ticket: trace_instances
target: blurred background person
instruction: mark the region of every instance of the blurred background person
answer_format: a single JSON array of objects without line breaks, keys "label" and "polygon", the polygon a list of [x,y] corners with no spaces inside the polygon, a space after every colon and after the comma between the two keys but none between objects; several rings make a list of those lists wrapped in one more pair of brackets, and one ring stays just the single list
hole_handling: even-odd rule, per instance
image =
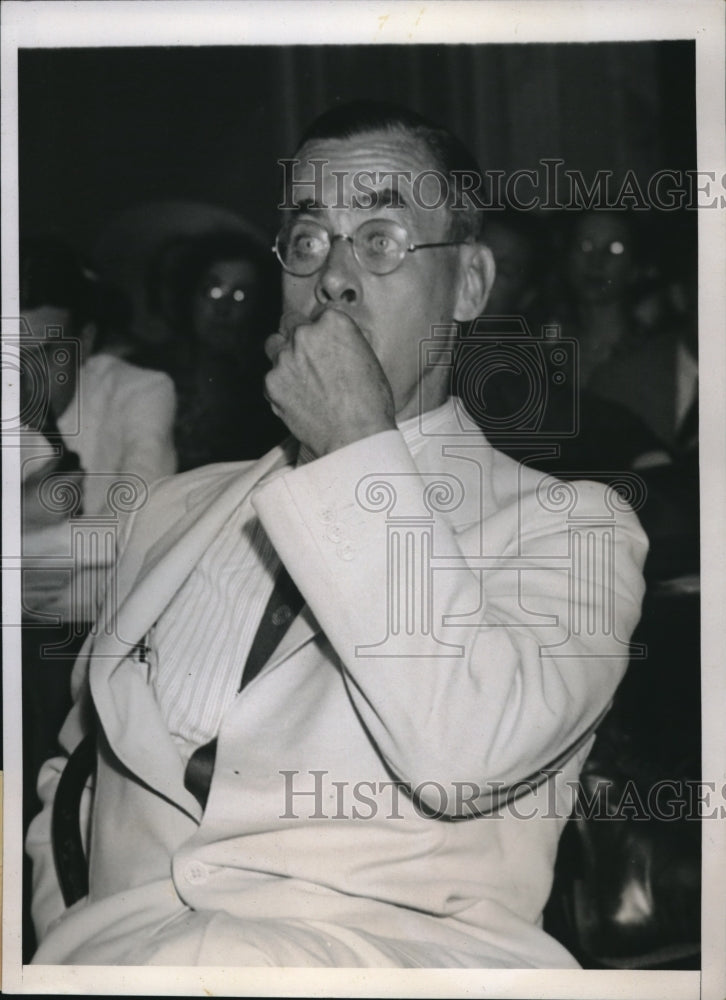
[{"label": "blurred background person", "polygon": [[635,306],[645,332],[641,338],[629,342],[626,350],[617,351],[593,372],[591,383],[593,392],[626,406],[649,426],[674,462],[682,458],[696,445],[698,400],[697,279],[692,255],[680,253],[680,248],[669,243],[665,249],[658,285]]},{"label": "blurred background person", "polygon": [[629,349],[633,342],[639,342],[647,333],[634,307],[646,273],[640,243],[636,244],[636,226],[627,213],[593,210],[566,216],[561,264],[557,265],[555,281],[560,287],[554,309],[556,318],[570,336],[578,340],[580,380],[582,387],[588,386],[596,370],[612,357]]},{"label": "blurred background person", "polygon": [[487,244],[495,257],[496,271],[495,281],[486,306],[486,314],[492,316],[522,316],[532,332],[536,332],[538,327],[544,318],[542,301],[543,249],[545,233],[545,221],[534,213],[508,209],[490,214],[486,226]]},{"label": "blurred background person", "polygon": [[561,293],[550,314],[578,344],[580,385],[593,394],[627,409],[648,428],[659,444],[636,462],[641,468],[670,462],[681,450],[688,435],[687,416],[697,398],[697,330],[695,253],[684,234],[677,240],[660,241],[652,226],[628,212],[586,211],[565,221],[568,234],[563,251],[563,259],[554,281],[559,280]]},{"label": "blurred background person", "polygon": [[21,521],[23,565],[23,699],[25,758],[25,819],[31,818],[37,803],[34,787],[38,766],[55,749],[58,730],[70,704],[69,673],[75,656],[93,620],[104,579],[116,555],[106,544],[95,546],[92,526],[81,548],[74,544],[74,532],[104,517],[111,523],[118,521],[117,488],[123,489],[122,502],[142,502],[149,483],[176,470],[172,433],[175,407],[174,385],[166,374],[144,370],[103,351],[95,352],[100,327],[107,330],[110,298],[85,269],[72,249],[56,238],[39,237],[20,241],[20,302],[24,328],[20,351],[22,448]]},{"label": "blurred background person", "polygon": [[[659,439],[643,419],[618,400],[609,399],[590,390],[588,380],[596,351],[580,334],[576,299],[566,299],[566,305],[551,306],[552,288],[569,287],[568,279],[587,288],[586,301],[605,325],[607,316],[619,317],[614,343],[625,333],[623,296],[631,277],[632,250],[625,246],[625,228],[607,221],[599,228],[585,226],[577,241],[587,247],[579,258],[571,246],[568,253],[569,265],[552,252],[552,217],[510,209],[488,216],[484,237],[495,258],[496,279],[484,314],[467,330],[461,329],[462,343],[456,370],[456,391],[491,443],[513,457],[564,478],[580,478],[586,474],[597,474],[599,478],[612,478],[635,465],[641,455],[659,450]],[[590,272],[585,265],[594,244],[599,262],[614,244],[613,260],[625,256],[626,268],[597,263]],[[604,307],[600,317],[597,301]]]},{"label": "blurred background person", "polygon": [[263,347],[266,338],[277,326],[279,315],[279,280],[269,248],[247,233],[219,232],[192,237],[176,238],[164,244],[150,267],[147,282],[149,312],[164,321],[172,334],[153,359],[140,356],[138,360],[159,365],[173,377],[179,401],[174,436],[181,472],[207,463],[257,458],[285,436],[285,428],[274,416],[263,394],[264,375],[269,366]]},{"label": "blurred background person", "polygon": [[[649,580],[696,578],[699,566],[697,291],[695,231],[685,219],[680,227],[671,220],[668,240],[660,237],[652,221],[624,212],[587,211],[568,218],[559,275],[564,294],[553,311],[566,336],[575,338],[579,346],[584,428],[590,421],[587,409],[600,414],[598,440],[607,450],[607,441],[620,444],[629,464],[644,480],[645,501],[638,513],[652,543],[645,571]],[[620,415],[611,424],[609,414]]]}]

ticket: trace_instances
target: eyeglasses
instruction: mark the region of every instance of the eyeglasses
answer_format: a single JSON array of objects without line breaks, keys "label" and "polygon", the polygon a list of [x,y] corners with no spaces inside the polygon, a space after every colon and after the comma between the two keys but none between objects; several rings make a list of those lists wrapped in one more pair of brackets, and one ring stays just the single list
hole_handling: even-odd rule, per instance
[{"label": "eyeglasses", "polygon": [[276,239],[273,250],[285,271],[296,276],[309,276],[322,269],[328,257],[334,241],[340,239],[351,243],[354,256],[358,263],[369,272],[379,275],[389,274],[400,266],[407,254],[422,249],[461,245],[465,240],[414,244],[409,242],[409,236],[405,228],[389,219],[373,219],[363,222],[352,235],[339,233],[332,236],[324,227],[315,221],[298,219],[283,227]]}]

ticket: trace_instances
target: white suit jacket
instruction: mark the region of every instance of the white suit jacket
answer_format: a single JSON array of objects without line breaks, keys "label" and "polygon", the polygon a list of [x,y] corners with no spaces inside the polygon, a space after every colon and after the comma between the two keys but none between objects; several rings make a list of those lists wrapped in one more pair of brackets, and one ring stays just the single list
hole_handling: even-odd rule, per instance
[{"label": "white suit jacket", "polygon": [[[34,860],[34,915],[42,942],[36,963],[103,963],[565,966],[576,963],[538,924],[550,890],[557,845],[589,743],[567,761],[556,776],[492,815],[475,816],[491,789],[521,781],[556,759],[608,705],[627,664],[629,638],[639,616],[646,540],[634,514],[600,485],[552,481],[489,448],[481,435],[462,433],[452,406],[450,427],[431,435],[413,460],[399,431],[385,431],[295,469],[279,447],[258,462],[207,467],[160,482],[134,520],[118,569],[117,592],[75,667],[77,701],[61,735],[69,751],[81,739],[92,700],[101,732],[91,814],[89,896],[64,913],[48,849],[49,807],[32,824],[27,845]],[[205,813],[183,785],[184,767],[153,698],[147,666],[131,655],[227,518],[241,505],[250,518],[257,514],[308,603],[260,674],[238,695],[222,724],[212,785]],[[288,950],[290,935],[318,934],[323,954]],[[40,775],[41,794],[50,803],[62,762],[55,760]]]}]

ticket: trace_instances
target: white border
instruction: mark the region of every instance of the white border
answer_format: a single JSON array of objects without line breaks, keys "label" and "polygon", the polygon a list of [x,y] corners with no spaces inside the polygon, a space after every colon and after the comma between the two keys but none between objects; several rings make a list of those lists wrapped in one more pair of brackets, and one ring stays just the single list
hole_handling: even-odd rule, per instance
[{"label": "white border", "polygon": [[[205,0],[134,0],[26,3],[6,0],[0,8],[2,35],[2,241],[5,248],[17,245],[17,47],[342,43],[391,43],[611,41],[695,38],[697,44],[698,166],[721,175],[726,171],[724,128],[724,8],[721,0],[551,0],[445,2],[296,0]],[[703,973],[673,972],[532,972],[481,970],[422,970],[418,972],[362,970],[279,970],[82,967],[20,967],[19,923],[11,918],[20,912],[20,845],[6,821],[4,856],[3,992],[199,995],[376,996],[589,997],[722,998],[726,991],[726,826],[714,821],[704,823]],[[701,343],[701,453],[714,459],[702,462],[702,567],[703,589],[704,778],[721,786],[726,778],[726,671],[724,665],[726,602],[726,536],[725,532],[726,456],[726,339],[723,328],[726,263],[723,211],[702,211],[699,236]],[[5,740],[5,804],[20,801],[21,773],[19,742],[8,733]],[[18,672],[8,666],[19,661],[19,635],[6,636],[4,692],[6,705],[20,705]],[[4,315],[17,315],[17,260],[6,252],[3,267]],[[4,451],[3,485],[18,481],[17,453]],[[4,588],[4,610],[10,619],[18,621],[19,594]],[[17,407],[17,386],[3,385],[4,413]],[[18,529],[16,510],[8,509],[4,518],[4,540]]]},{"label": "white border", "polygon": [[156,45],[299,44],[338,43],[383,44],[471,42],[480,30],[479,42],[644,40],[688,38],[719,31],[720,0],[649,0],[639,3],[620,0],[457,0],[373,2],[369,0],[221,0],[39,0],[32,2],[5,0],[3,19],[4,42],[33,47]]}]

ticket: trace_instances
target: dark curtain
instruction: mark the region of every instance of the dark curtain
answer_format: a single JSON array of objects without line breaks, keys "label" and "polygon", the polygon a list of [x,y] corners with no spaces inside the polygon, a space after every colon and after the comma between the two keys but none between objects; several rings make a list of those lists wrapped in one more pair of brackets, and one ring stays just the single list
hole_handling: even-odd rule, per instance
[{"label": "dark curtain", "polygon": [[611,169],[618,179],[631,169],[643,179],[662,167],[695,166],[695,133],[693,49],[692,42],[412,46],[327,46],[26,50],[20,53],[20,220],[25,231],[57,230],[83,248],[91,245],[112,216],[131,205],[164,198],[200,200],[232,208],[268,231],[274,230],[281,175],[275,160],[293,152],[298,134],[314,115],[337,101],[370,96],[398,101],[448,124],[472,146],[485,169],[533,169],[543,157],[562,158],[567,168],[593,175],[596,170]]}]

